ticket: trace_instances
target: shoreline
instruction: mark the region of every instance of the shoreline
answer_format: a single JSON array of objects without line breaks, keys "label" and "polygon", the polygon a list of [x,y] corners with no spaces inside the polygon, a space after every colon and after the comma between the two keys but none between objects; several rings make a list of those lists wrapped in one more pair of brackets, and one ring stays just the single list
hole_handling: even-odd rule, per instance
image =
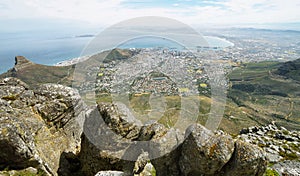
[{"label": "shoreline", "polygon": [[52,65],[55,66],[59,66],[57,67],[62,66],[68,66],[76,64],[80,62],[82,62],[90,58],[92,56],[80,56],[82,57],[78,57],[63,61],[59,62],[55,64]]},{"label": "shoreline", "polygon": [[[216,36],[203,36],[205,40],[209,43],[208,41],[213,40],[215,40],[214,41],[210,43],[215,43],[217,41],[221,41],[222,45],[216,46],[210,44],[213,49],[213,47],[224,48],[231,47],[235,46],[235,44],[225,38],[221,38]],[[78,57],[67,60],[61,61],[57,63],[53,64],[53,66],[68,66],[76,64],[80,62],[82,62],[90,58],[92,56],[80,56],[82,57]],[[123,47],[122,49],[124,49]]]},{"label": "shoreline", "polygon": [[[215,36],[203,36],[205,40],[207,40],[208,43],[209,43],[208,41],[211,41],[207,39],[210,39],[211,39],[215,41],[220,41],[224,43],[225,44],[226,42],[226,46],[221,46],[221,48],[224,48],[231,47],[235,46],[235,44],[227,39],[225,38],[223,38]],[[209,46],[212,47],[217,47],[215,46]]]}]

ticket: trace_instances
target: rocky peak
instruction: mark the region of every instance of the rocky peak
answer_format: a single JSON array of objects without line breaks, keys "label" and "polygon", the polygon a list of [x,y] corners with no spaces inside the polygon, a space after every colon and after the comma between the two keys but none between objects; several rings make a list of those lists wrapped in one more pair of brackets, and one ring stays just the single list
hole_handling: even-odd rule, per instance
[{"label": "rocky peak", "polygon": [[33,63],[24,57],[22,56],[16,56],[15,59],[15,65],[14,67],[15,71],[18,71],[27,67],[33,64]]}]

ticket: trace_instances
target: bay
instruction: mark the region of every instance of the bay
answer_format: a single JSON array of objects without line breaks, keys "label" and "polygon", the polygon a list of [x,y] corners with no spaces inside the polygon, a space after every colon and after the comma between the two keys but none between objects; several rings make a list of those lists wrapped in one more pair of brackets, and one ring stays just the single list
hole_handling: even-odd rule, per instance
[{"label": "bay", "polygon": [[[5,33],[0,35],[0,73],[2,73],[13,67],[15,61],[14,60],[15,56],[24,56],[30,60],[35,63],[46,65],[53,65],[63,61],[72,59],[80,57],[82,51],[89,42],[93,39],[94,35],[63,36],[58,35],[52,36],[51,33],[46,34],[42,33]],[[148,48],[163,47],[176,48],[179,46],[177,43],[162,39],[159,40],[155,39],[151,39],[141,39],[137,41],[129,41],[121,45],[120,48]],[[227,40],[216,37],[208,36],[204,36],[210,47],[218,47],[222,48],[230,46],[233,46],[233,44]]]}]

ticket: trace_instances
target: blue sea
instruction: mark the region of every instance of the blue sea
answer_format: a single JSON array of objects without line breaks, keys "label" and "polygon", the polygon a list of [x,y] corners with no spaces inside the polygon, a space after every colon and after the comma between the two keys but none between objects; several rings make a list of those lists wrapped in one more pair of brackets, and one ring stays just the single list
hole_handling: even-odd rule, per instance
[{"label": "blue sea", "polygon": [[[16,33],[0,33],[0,74],[6,71],[14,66],[14,60],[15,56],[24,56],[30,60],[35,63],[47,65],[53,65],[59,62],[67,60],[74,58],[80,57],[82,51],[89,42],[94,38],[93,35],[84,35],[80,34],[78,35],[56,34],[46,33],[48,34],[40,33],[29,33],[20,32]],[[148,39],[143,42],[135,42],[131,43],[129,42],[123,45],[122,48],[144,48],[166,46],[172,46],[173,44],[168,41],[162,40],[159,42],[155,40]],[[214,37],[205,37],[210,46],[215,47],[225,47],[233,45],[226,40]],[[137,47],[137,43],[139,43]]]},{"label": "blue sea", "polygon": [[10,68],[14,67],[14,60],[15,56],[24,56],[33,62],[46,65],[52,65],[61,61],[79,57],[82,50],[85,46],[91,39],[87,37],[80,37],[68,36],[64,37],[60,36],[59,37],[47,36],[36,34],[13,33],[9,34],[0,34],[0,62],[1,60],[0,69],[0,73],[4,72]]}]

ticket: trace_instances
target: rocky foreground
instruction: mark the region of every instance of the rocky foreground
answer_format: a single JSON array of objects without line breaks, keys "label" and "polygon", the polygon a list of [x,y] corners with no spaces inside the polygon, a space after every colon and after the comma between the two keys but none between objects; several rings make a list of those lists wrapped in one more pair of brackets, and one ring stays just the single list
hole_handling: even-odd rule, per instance
[{"label": "rocky foreground", "polygon": [[268,160],[271,164],[275,165],[271,168],[281,175],[300,175],[300,161],[299,163],[300,155],[300,131],[290,131],[283,127],[278,127],[274,121],[273,123],[265,126],[257,127],[257,126],[246,128],[241,130],[240,135],[237,137],[241,140],[254,144],[263,148],[267,155]]},{"label": "rocky foreground", "polygon": [[[198,124],[192,124],[183,135],[175,129],[169,129],[157,122],[142,124],[131,116],[121,105],[101,104],[90,107],[85,105],[76,90],[56,84],[44,84],[32,90],[23,82],[15,78],[4,78],[0,82],[0,175],[26,175],[85,175],[90,176],[99,175],[160,175],[164,176],[199,175],[222,175],[233,176],[237,175],[258,176],[263,175],[266,171],[269,159],[276,164],[272,167],[278,172],[296,175],[300,172],[296,169],[286,173],[286,167],[300,166],[294,161],[283,161],[289,159],[299,159],[299,132],[291,132],[273,125],[265,127],[244,129],[236,139],[220,131],[214,133]],[[292,158],[289,153],[295,154]]]}]

